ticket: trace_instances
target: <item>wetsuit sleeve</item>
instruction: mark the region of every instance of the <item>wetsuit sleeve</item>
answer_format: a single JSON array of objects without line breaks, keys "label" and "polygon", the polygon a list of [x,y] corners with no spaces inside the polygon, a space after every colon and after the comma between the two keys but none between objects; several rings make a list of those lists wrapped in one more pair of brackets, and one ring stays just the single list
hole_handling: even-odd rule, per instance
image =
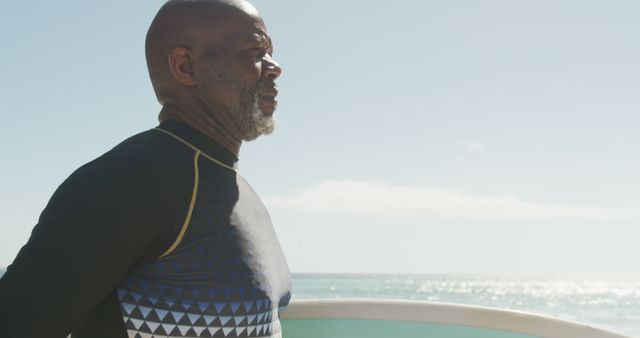
[{"label": "wetsuit sleeve", "polygon": [[42,337],[63,338],[95,307],[112,292],[118,284],[136,264],[158,256],[172,244],[188,208],[191,182],[173,182],[154,165],[116,156],[106,156],[79,169],[58,188],[43,212],[27,243],[21,250],[0,281],[0,337]]}]

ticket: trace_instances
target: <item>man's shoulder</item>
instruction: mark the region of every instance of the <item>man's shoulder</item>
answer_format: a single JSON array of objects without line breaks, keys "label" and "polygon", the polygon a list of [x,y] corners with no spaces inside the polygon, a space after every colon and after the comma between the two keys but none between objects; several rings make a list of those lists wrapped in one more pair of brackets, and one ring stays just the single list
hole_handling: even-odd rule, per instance
[{"label": "man's shoulder", "polygon": [[161,132],[155,129],[151,129],[132,136],[128,138],[104,154],[82,166],[71,175],[75,177],[100,178],[113,181],[114,185],[117,181],[134,184],[151,181],[161,184],[174,176],[192,172],[194,151]]},{"label": "man's shoulder", "polygon": [[186,159],[193,157],[193,150],[164,133],[155,128],[134,135],[128,138],[103,155],[103,157],[110,158],[115,158],[134,162],[161,161],[167,161],[174,162],[175,160]]},{"label": "man's shoulder", "polygon": [[123,141],[97,159],[97,161],[113,161],[122,164],[126,164],[136,168],[152,167],[156,170],[162,169],[162,167],[173,167],[183,164],[191,164],[194,154],[193,150],[157,129],[151,129],[132,136]]}]

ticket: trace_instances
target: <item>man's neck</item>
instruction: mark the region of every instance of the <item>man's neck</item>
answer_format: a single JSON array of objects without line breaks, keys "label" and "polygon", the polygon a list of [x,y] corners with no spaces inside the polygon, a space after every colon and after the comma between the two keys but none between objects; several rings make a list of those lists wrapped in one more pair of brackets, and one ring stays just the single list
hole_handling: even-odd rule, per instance
[{"label": "man's neck", "polygon": [[159,115],[159,121],[161,122],[172,119],[183,123],[197,130],[207,136],[221,145],[231,152],[237,157],[239,153],[241,142],[240,140],[234,140],[225,134],[220,125],[217,124],[214,119],[205,117],[205,114],[198,114],[188,113],[186,109],[180,109],[179,107],[169,104],[165,104],[162,109]]}]

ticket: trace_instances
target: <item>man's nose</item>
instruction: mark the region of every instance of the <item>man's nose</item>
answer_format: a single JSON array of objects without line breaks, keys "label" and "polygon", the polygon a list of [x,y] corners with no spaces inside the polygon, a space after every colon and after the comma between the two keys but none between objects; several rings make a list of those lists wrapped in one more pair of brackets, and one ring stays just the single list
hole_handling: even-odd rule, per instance
[{"label": "man's nose", "polygon": [[263,60],[264,63],[263,68],[264,77],[270,78],[274,80],[278,78],[282,73],[282,69],[278,63],[268,54],[266,54]]}]

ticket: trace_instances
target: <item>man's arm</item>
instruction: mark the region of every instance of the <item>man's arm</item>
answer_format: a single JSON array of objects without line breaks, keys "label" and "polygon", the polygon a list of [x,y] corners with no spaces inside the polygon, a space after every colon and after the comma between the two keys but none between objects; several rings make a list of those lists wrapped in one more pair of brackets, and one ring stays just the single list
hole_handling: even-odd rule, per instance
[{"label": "man's arm", "polygon": [[128,161],[116,156],[99,158],[80,169],[67,179],[55,193],[40,218],[28,242],[21,250],[0,281],[0,331],[3,337],[64,337],[95,307],[110,293],[135,265],[144,260],[156,257],[174,240],[188,205],[190,191],[187,184],[173,185],[142,161]]}]

